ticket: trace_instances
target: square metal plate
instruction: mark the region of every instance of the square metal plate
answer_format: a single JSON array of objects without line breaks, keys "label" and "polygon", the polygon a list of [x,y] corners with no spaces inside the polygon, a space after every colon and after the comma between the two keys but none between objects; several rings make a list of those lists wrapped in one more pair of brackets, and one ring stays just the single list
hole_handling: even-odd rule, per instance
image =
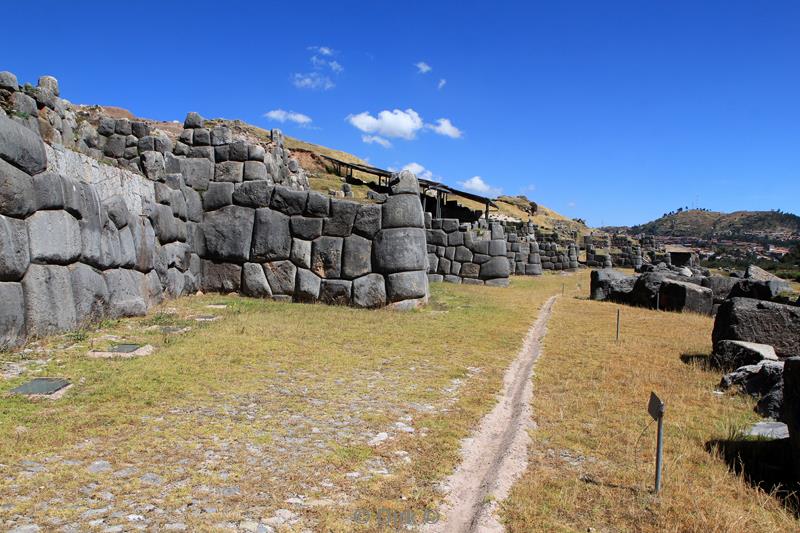
[{"label": "square metal plate", "polygon": [[135,344],[120,344],[112,347],[108,349],[108,352],[115,353],[131,353],[141,348],[141,345]]},{"label": "square metal plate", "polygon": [[69,380],[62,378],[36,378],[16,388],[11,390],[11,393],[27,395],[49,395],[59,391],[70,384]]}]

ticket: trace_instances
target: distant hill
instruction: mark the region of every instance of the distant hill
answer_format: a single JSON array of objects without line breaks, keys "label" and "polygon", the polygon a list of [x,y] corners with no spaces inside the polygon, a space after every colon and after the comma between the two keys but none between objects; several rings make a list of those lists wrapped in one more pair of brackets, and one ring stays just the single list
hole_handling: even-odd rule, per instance
[{"label": "distant hill", "polygon": [[694,237],[704,239],[728,239],[755,242],[765,242],[776,243],[800,241],[800,219],[797,215],[775,211],[738,211],[730,213],[693,209],[670,213],[653,221],[630,227],[609,227],[601,229],[611,232],[623,232],[633,235],[642,234],[679,237]]}]

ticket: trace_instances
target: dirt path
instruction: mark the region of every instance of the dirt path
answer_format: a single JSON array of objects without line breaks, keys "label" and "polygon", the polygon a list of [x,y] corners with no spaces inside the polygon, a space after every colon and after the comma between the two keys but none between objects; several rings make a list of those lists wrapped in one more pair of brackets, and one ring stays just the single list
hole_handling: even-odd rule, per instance
[{"label": "dirt path", "polygon": [[552,296],[545,302],[536,321],[529,330],[522,347],[516,358],[506,371],[498,402],[492,411],[483,418],[476,432],[462,443],[462,462],[446,482],[448,496],[440,512],[442,520],[426,531],[454,533],[479,532],[501,532],[505,530],[494,515],[499,502],[506,498],[513,483],[526,469],[529,438],[527,430],[532,427],[531,410],[533,366],[540,353],[540,342],[546,331],[546,327],[556,297]]}]

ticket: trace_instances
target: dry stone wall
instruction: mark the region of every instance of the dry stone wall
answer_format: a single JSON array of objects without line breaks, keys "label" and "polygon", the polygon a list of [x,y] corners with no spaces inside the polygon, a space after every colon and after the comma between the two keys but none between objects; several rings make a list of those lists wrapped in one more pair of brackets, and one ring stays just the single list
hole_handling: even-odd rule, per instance
[{"label": "dry stone wall", "polygon": [[455,283],[497,286],[508,286],[509,268],[509,261],[507,257],[507,248],[503,226],[498,223],[491,223],[486,227],[479,224],[460,224],[458,219],[432,219],[428,217],[426,221],[428,260],[428,279],[433,282],[445,281]]},{"label": "dry stone wall", "polygon": [[[319,302],[371,308],[389,305],[399,308],[411,308],[427,301],[428,289],[425,224],[416,177],[408,171],[392,177],[391,192],[383,204],[361,204],[307,191],[298,177],[303,175],[283,150],[281,137],[274,137],[274,161],[262,147],[230,138],[224,128],[206,130],[201,117],[189,114],[181,140],[172,146],[156,145],[155,137],[143,135],[137,143],[141,167],[112,164],[60,144],[64,133],[47,143],[29,117],[11,116],[0,107],[0,349],[20,345],[25,339],[73,330],[100,319],[140,315],[163,299],[201,291],[240,292],[252,296],[304,302]],[[5,88],[13,84],[5,73],[0,73],[0,87],[10,95],[18,94]],[[40,82],[43,88],[52,87],[54,82]],[[47,106],[37,102],[39,114]]]}]

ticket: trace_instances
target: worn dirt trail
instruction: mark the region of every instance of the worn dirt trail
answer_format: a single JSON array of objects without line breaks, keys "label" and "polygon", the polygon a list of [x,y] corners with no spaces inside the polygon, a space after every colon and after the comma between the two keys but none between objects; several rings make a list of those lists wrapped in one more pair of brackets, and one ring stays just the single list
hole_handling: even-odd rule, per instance
[{"label": "worn dirt trail", "polygon": [[498,503],[506,498],[512,485],[527,467],[528,446],[530,439],[527,430],[533,426],[531,415],[532,384],[533,366],[540,353],[541,344],[556,296],[547,300],[540,310],[538,318],[528,332],[518,355],[506,371],[498,403],[482,420],[476,432],[462,442],[462,462],[446,482],[448,493],[445,503],[439,512],[442,519],[425,531],[446,533],[487,532],[503,532],[504,528],[495,515]]}]

